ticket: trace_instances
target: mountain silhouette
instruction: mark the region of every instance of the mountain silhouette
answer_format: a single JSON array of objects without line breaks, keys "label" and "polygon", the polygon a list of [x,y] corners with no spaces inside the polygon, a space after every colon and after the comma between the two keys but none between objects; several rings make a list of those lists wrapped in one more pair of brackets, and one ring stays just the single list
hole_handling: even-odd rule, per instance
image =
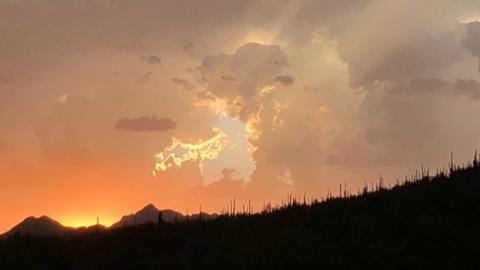
[{"label": "mountain silhouette", "polygon": [[113,224],[110,228],[115,228],[127,226],[132,226],[141,224],[152,223],[158,223],[159,213],[162,213],[162,221],[172,223],[176,221],[184,220],[185,218],[181,213],[168,209],[160,210],[151,203],[146,206],[140,210],[135,213],[128,215],[123,216],[119,221]]},{"label": "mountain silhouette", "polygon": [[195,213],[197,214],[193,214],[187,218],[194,220],[198,219],[205,220],[210,220],[214,219],[218,217],[218,214],[214,213],[213,214],[209,214],[205,212],[201,212],[201,214]]},{"label": "mountain silhouette", "polygon": [[[184,222],[155,224],[163,210],[159,210],[153,205],[148,205],[137,213],[123,217],[124,224],[119,228],[102,230],[98,229],[76,230],[60,236],[35,238],[18,235],[11,237],[0,238],[0,269],[7,269],[480,269],[480,241],[480,165],[476,155],[473,163],[462,167],[451,164],[449,170],[440,170],[436,176],[430,176],[428,170],[390,186],[385,186],[382,179],[372,188],[367,187],[354,193],[344,192],[335,197],[331,195],[321,200],[306,201],[291,197],[273,208],[267,205],[261,212],[223,214],[212,220],[206,221],[211,215],[198,214],[186,217]],[[137,226],[129,226],[131,218],[136,216]]]},{"label": "mountain silhouette", "polygon": [[161,217],[163,222],[174,223],[172,222],[184,220],[185,218],[181,213],[168,209],[160,210],[152,204],[148,204],[147,206],[133,214],[123,216],[120,220],[112,225],[111,228],[115,228],[127,226],[132,226],[141,224],[152,223],[158,223],[159,213],[161,213]]},{"label": "mountain silhouette", "polygon": [[132,214],[123,216],[119,221],[113,224],[110,228],[116,228],[151,223],[158,223],[159,213],[161,213],[161,217],[162,221],[168,223],[172,223],[184,221],[189,219],[193,220],[201,218],[203,220],[210,220],[214,219],[219,216],[216,214],[209,214],[202,211],[201,215],[197,213],[189,216],[185,216],[180,213],[170,209],[166,209],[160,210],[154,205],[150,203],[142,209]]},{"label": "mountain silhouette", "polygon": [[49,236],[58,234],[63,233],[72,229],[73,228],[63,226],[62,224],[55,220],[45,215],[37,218],[32,216],[27,218],[7,232],[6,235],[11,235],[18,234],[22,235],[45,236]]},{"label": "mountain silhouette", "polygon": [[176,211],[169,209],[160,210],[154,205],[150,203],[140,210],[129,215],[125,215],[117,222],[108,227],[99,224],[95,225],[77,228],[66,227],[59,222],[45,215],[37,218],[32,216],[27,218],[7,232],[3,236],[18,234],[36,236],[48,236],[75,230],[79,231],[88,230],[99,230],[112,229],[151,223],[158,223],[159,213],[161,213],[161,218],[164,223],[173,223],[188,220],[195,220],[200,218],[203,220],[211,220],[217,218],[218,214],[210,214],[203,212],[199,215],[198,213],[190,216],[186,216]]}]

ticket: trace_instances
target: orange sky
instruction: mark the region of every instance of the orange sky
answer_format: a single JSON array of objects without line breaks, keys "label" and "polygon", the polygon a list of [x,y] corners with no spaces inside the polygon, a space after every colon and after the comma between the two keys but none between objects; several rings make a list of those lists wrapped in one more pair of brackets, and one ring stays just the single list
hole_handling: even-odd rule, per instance
[{"label": "orange sky", "polygon": [[310,197],[322,197],[346,181],[352,191],[382,176],[389,182],[415,172],[422,164],[433,169],[446,164],[452,151],[457,162],[469,161],[479,144],[480,80],[478,65],[480,54],[480,4],[475,0],[447,1],[432,0],[416,1],[361,0],[357,1],[302,0],[206,1],[53,1],[8,0],[0,3],[0,211],[0,233],[7,230],[28,216],[47,215],[69,226],[94,224],[98,215],[102,224],[110,224],[150,203],[158,207],[193,213],[199,209],[217,213],[235,197],[239,206],[251,199],[256,210],[266,201],[278,201],[289,194],[306,194]]}]

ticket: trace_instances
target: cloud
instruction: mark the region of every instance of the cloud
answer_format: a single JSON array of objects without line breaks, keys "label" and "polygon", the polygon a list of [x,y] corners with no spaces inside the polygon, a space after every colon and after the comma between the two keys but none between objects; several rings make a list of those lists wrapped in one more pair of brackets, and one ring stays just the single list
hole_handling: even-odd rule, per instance
[{"label": "cloud", "polygon": [[471,101],[480,100],[480,81],[469,79],[457,79],[452,82],[438,78],[415,78],[410,81],[401,83],[389,83],[390,87],[389,94],[401,96],[405,98],[415,98],[422,95],[430,95],[434,94],[441,95],[459,95],[465,97]]},{"label": "cloud", "polygon": [[[228,168],[223,168],[221,173],[222,175],[221,179],[210,184],[204,187],[202,191],[206,195],[210,197],[215,197],[223,199],[233,199],[229,196],[232,194],[240,194],[244,192],[245,185],[244,184],[243,179],[235,179],[234,176],[237,170]],[[221,203],[225,203],[223,200]]]},{"label": "cloud", "polygon": [[446,100],[439,93],[439,87],[443,87],[443,83],[433,79],[434,80],[414,80],[408,83],[399,85],[395,83],[388,83],[376,86],[376,88],[370,89],[362,105],[361,110],[362,124],[364,128],[363,132],[364,140],[370,145],[374,145],[377,147],[376,151],[382,151],[385,157],[394,155],[401,158],[406,154],[413,155],[415,148],[417,152],[426,147],[430,147],[429,141],[439,131],[437,124],[443,108],[446,104]]},{"label": "cloud", "polygon": [[214,136],[205,140],[199,140],[198,142],[194,143],[183,142],[173,137],[171,145],[167,146],[163,151],[155,155],[156,160],[154,173],[159,172],[164,172],[173,167],[177,167],[180,168],[184,162],[198,161],[200,171],[203,166],[203,162],[207,160],[213,160],[217,159],[222,151],[229,146],[229,140],[225,133],[218,129],[212,130],[215,134]]},{"label": "cloud", "polygon": [[279,75],[281,76],[276,76],[275,79],[278,82],[284,85],[289,86],[294,84],[294,78],[292,76],[286,75]]},{"label": "cloud", "polygon": [[200,74],[203,83],[207,85],[208,96],[212,96],[225,101],[230,116],[235,117],[240,117],[242,121],[246,122],[252,115],[258,112],[261,102],[259,99],[265,89],[272,85],[276,82],[275,78],[288,65],[287,56],[282,51],[279,46],[253,43],[249,43],[240,47],[232,54],[224,54],[212,55],[205,57],[201,65],[197,69]]},{"label": "cloud", "polygon": [[181,86],[186,90],[190,90],[194,88],[194,86],[189,80],[185,79],[177,78],[173,78],[172,81],[173,82]]},{"label": "cloud", "polygon": [[458,79],[453,85],[453,89],[457,92],[456,93],[470,97],[478,101],[480,101],[480,82],[473,80]]},{"label": "cloud", "polygon": [[153,71],[149,71],[145,73],[137,79],[134,81],[138,84],[141,84],[149,81],[153,73]]},{"label": "cloud", "polygon": [[189,50],[195,47],[195,43],[191,42],[186,42],[182,44],[182,50]]},{"label": "cloud", "polygon": [[114,128],[118,130],[132,131],[136,132],[145,131],[164,131],[169,130],[176,129],[177,124],[174,120],[167,118],[159,118],[155,116],[150,117],[146,116],[142,116],[137,118],[122,118],[117,121]]},{"label": "cloud", "polygon": [[362,61],[366,62],[353,62],[350,67],[350,71],[353,76],[352,81],[353,85],[368,86],[372,84],[376,81],[392,81],[397,80],[399,81],[410,80],[416,77],[432,76],[438,71],[443,70],[461,60],[461,49],[458,43],[457,36],[453,33],[446,33],[438,37],[432,36],[423,37],[417,40],[412,40],[405,44],[399,43],[396,47],[392,48],[381,58],[376,61],[372,61],[367,58]]},{"label": "cloud", "polygon": [[56,98],[56,102],[59,104],[65,104],[68,100],[69,94],[67,93],[65,93]]},{"label": "cloud", "polygon": [[377,83],[369,89],[359,109],[359,136],[354,136],[348,143],[340,143],[334,147],[335,151],[327,161],[327,163],[346,166],[375,166],[379,168],[383,166],[413,166],[424,163],[432,163],[441,164],[446,154],[450,151],[465,151],[467,145],[473,147],[476,143],[474,134],[478,134],[480,130],[475,122],[480,112],[474,109],[480,97],[480,84],[476,81],[460,79],[452,82],[437,78],[416,78],[406,82],[389,82]]},{"label": "cloud", "polygon": [[14,80],[14,76],[12,71],[8,70],[0,70],[0,83],[6,83],[10,82]]},{"label": "cloud", "polygon": [[[467,24],[467,28],[465,33],[462,39],[462,45],[474,56],[480,60],[480,21],[475,21],[477,22],[472,22]],[[478,70],[480,73],[480,62],[479,64]]]},{"label": "cloud", "polygon": [[[100,153],[114,165],[114,173],[129,169],[137,173],[123,180],[131,193],[131,179],[142,177],[138,198],[171,198],[172,208],[191,200],[198,207],[198,198],[190,194],[192,187],[202,184],[198,163],[188,162],[180,169],[173,169],[153,180],[150,173],[154,153],[168,145],[172,136],[185,143],[211,137],[211,128],[225,115],[243,122],[251,149],[248,154],[256,168],[250,184],[221,179],[226,186],[210,197],[203,198],[206,205],[213,196],[232,197],[247,190],[261,198],[307,190],[323,195],[326,190],[338,187],[338,181],[363,181],[391,169],[392,177],[410,171],[423,162],[440,166],[451,151],[460,157],[478,145],[479,124],[478,23],[460,24],[464,17],[480,15],[478,0],[447,0],[403,1],[375,0],[304,0],[279,2],[274,0],[137,1],[133,6],[129,0],[107,1],[35,1],[0,1],[1,33],[0,58],[4,69],[0,71],[0,135],[13,147],[11,152],[32,162],[31,168],[42,167],[43,153]],[[241,171],[241,162],[233,158],[231,164],[219,165]],[[83,184],[87,190],[95,189],[99,183],[85,180]],[[166,132],[143,132],[134,136],[117,130]],[[153,117],[149,115],[174,115],[176,119]],[[128,166],[117,167],[121,158]],[[49,182],[47,177],[35,183]],[[64,103],[61,96],[70,94]]]},{"label": "cloud", "polygon": [[233,82],[237,80],[233,77],[228,75],[222,75],[221,77],[223,80]]},{"label": "cloud", "polygon": [[410,96],[414,97],[418,95],[432,93],[444,90],[448,83],[441,79],[437,78],[415,78],[409,81],[398,83],[391,83],[390,86],[393,86],[392,90],[392,94],[401,95],[406,96],[406,97]]},{"label": "cloud", "polygon": [[154,65],[159,65],[163,62],[162,61],[160,57],[155,55],[151,55],[151,56],[141,58],[144,59],[142,60],[149,64]]}]

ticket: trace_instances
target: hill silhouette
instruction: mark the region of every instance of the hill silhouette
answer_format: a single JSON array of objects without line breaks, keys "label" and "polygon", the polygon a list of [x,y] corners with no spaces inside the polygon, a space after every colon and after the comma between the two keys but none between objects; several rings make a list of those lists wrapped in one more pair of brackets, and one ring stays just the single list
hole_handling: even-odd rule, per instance
[{"label": "hill silhouette", "polygon": [[388,189],[380,181],[372,191],[368,186],[355,195],[344,191],[341,197],[306,203],[292,198],[282,206],[273,209],[266,207],[262,213],[252,214],[222,215],[212,220],[195,219],[174,223],[149,223],[106,230],[93,229],[69,232],[61,236],[39,237],[12,235],[0,240],[0,269],[478,269],[480,261],[480,167],[476,158],[472,164],[462,167],[450,166],[449,171],[442,171],[432,178],[426,170]]},{"label": "hill silhouette", "polygon": [[10,231],[6,233],[7,235],[24,234],[42,236],[47,236],[60,234],[72,229],[73,228],[66,227],[57,221],[47,216],[42,216],[37,218],[32,216],[27,218],[20,223],[13,227]]},{"label": "hill silhouette", "polygon": [[147,206],[133,214],[123,216],[120,221],[117,222],[112,225],[111,228],[117,228],[127,226],[132,226],[141,224],[152,223],[158,223],[159,213],[163,222],[168,222],[172,223],[176,221],[183,221],[185,217],[181,213],[168,209],[164,210],[160,210],[156,208],[154,204],[148,204]]},{"label": "hill silhouette", "polygon": [[32,216],[27,218],[2,235],[0,237],[4,236],[19,235],[27,235],[35,237],[42,236],[60,236],[68,232],[76,231],[103,230],[134,226],[151,223],[154,224],[159,224],[159,217],[162,223],[172,223],[183,222],[187,220],[194,220],[200,218],[205,221],[214,219],[218,217],[218,214],[211,214],[204,212],[201,213],[201,217],[198,213],[187,216],[170,209],[159,210],[156,206],[151,203],[135,213],[123,216],[120,220],[109,227],[100,224],[89,226],[85,226],[77,228],[67,227],[63,225],[59,222],[45,215],[38,218]]}]

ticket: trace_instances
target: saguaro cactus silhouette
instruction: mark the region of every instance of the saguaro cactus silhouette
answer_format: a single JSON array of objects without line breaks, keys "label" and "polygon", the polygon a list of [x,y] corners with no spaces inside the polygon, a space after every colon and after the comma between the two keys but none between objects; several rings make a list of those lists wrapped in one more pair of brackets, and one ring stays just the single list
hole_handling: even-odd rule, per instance
[{"label": "saguaro cactus silhouette", "polygon": [[478,154],[476,149],[475,151],[473,163],[473,167],[475,168],[479,166],[478,158]]},{"label": "saguaro cactus silhouette", "polygon": [[158,213],[158,217],[157,224],[159,224],[163,223],[162,215],[162,211],[159,211]]}]

